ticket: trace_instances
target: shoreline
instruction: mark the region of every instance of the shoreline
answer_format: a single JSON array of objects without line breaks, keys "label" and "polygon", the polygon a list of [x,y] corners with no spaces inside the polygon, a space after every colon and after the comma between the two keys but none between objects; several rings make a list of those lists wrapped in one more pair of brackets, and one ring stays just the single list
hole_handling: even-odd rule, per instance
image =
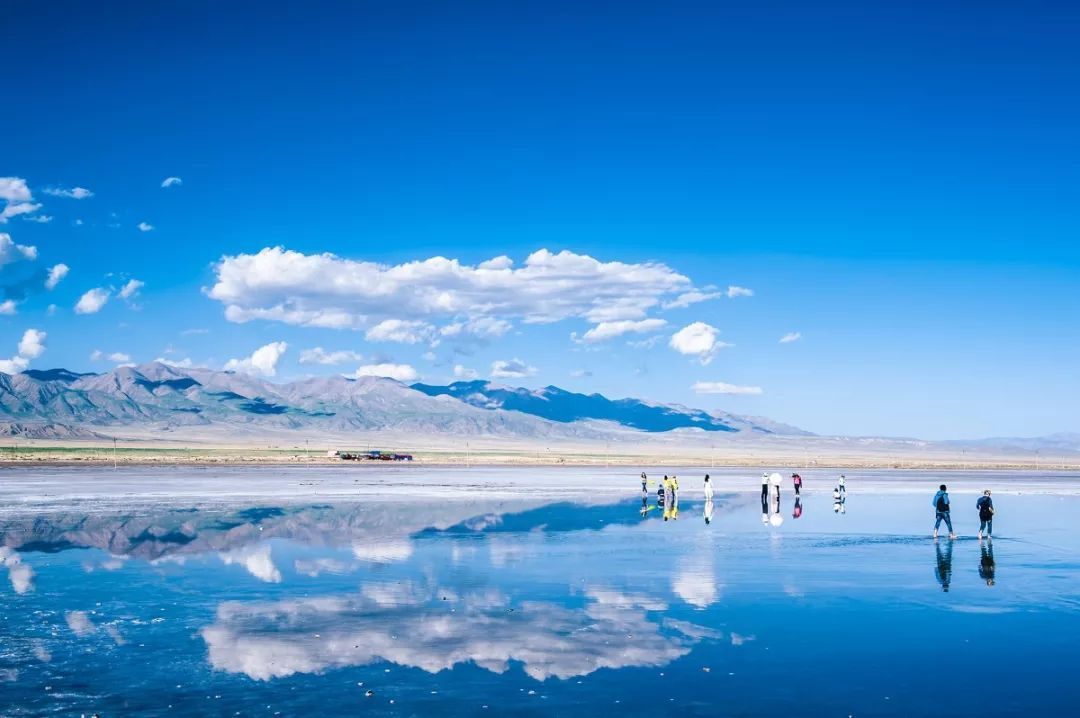
[{"label": "shoreline", "polygon": [[414,454],[414,461],[356,461],[285,451],[231,449],[177,451],[160,449],[111,451],[103,449],[79,452],[73,448],[56,451],[41,450],[0,456],[0,469],[37,468],[167,467],[226,466],[302,467],[364,470],[394,468],[405,470],[482,467],[615,468],[623,467],[636,470],[671,467],[699,469],[703,471],[736,468],[805,471],[825,469],[869,470],[873,469],[967,471],[1047,471],[1080,472],[1080,462],[1021,461],[1014,458],[953,460],[933,457],[898,457],[894,458],[829,456],[811,457],[809,461],[781,455],[705,457],[690,455],[597,455],[515,452],[469,454],[453,452],[426,452]]}]

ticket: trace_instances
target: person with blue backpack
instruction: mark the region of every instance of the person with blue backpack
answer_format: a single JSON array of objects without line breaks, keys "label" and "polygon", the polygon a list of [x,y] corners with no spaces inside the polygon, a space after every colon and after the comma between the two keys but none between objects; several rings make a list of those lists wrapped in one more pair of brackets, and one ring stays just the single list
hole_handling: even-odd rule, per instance
[{"label": "person with blue backpack", "polygon": [[950,539],[957,539],[951,522],[950,507],[950,503],[946,485],[942,484],[934,497],[932,502],[936,511],[936,519],[933,533],[933,537],[937,540],[940,525],[943,520],[948,527]]}]

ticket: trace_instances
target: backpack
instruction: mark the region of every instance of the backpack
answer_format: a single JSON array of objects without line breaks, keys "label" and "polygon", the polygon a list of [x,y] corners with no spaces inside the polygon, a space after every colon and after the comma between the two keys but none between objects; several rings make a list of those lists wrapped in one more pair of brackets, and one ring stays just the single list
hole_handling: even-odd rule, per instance
[{"label": "backpack", "polygon": [[943,513],[949,511],[949,505],[947,497],[947,494],[943,494],[938,497],[936,505],[937,511]]}]

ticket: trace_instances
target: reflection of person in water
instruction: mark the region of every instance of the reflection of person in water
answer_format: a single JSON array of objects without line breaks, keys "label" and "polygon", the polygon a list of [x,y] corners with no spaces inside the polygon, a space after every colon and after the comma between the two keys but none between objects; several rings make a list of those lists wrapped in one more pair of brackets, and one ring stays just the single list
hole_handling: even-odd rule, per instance
[{"label": "reflection of person in water", "polygon": [[984,580],[987,586],[995,586],[995,573],[996,569],[992,542],[985,544],[980,544],[981,554],[979,572],[980,578]]},{"label": "reflection of person in water", "polygon": [[941,542],[935,541],[936,559],[936,563],[935,572],[937,580],[942,587],[943,592],[948,592],[951,581],[952,565],[952,554],[953,544],[951,541],[946,543],[943,551]]},{"label": "reflection of person in water", "polygon": [[710,524],[713,516],[714,510],[714,505],[713,501],[711,497],[706,499],[704,507],[704,518],[706,525]]},{"label": "reflection of person in water", "polygon": [[648,499],[646,494],[642,496],[641,504],[640,513],[643,518],[646,517],[647,513],[649,509],[648,504]]},{"label": "reflection of person in water", "polygon": [[666,481],[658,486],[657,493],[657,503],[659,507],[663,507],[665,504],[665,487]]},{"label": "reflection of person in water", "polygon": [[802,516],[803,508],[801,502],[801,498],[796,497],[794,504],[793,513],[792,515],[793,519],[797,519]]}]

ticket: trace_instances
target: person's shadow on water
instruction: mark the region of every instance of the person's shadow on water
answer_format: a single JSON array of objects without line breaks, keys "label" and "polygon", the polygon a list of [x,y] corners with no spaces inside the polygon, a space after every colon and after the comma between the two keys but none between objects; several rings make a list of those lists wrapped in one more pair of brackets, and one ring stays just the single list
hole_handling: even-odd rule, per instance
[{"label": "person's shadow on water", "polygon": [[980,544],[981,554],[979,572],[980,578],[984,580],[987,586],[995,586],[995,576],[996,568],[992,543]]},{"label": "person's shadow on water", "polygon": [[936,560],[935,573],[937,580],[941,586],[943,592],[948,592],[951,583],[953,542],[949,541],[945,543],[944,550],[940,541],[935,541]]}]

